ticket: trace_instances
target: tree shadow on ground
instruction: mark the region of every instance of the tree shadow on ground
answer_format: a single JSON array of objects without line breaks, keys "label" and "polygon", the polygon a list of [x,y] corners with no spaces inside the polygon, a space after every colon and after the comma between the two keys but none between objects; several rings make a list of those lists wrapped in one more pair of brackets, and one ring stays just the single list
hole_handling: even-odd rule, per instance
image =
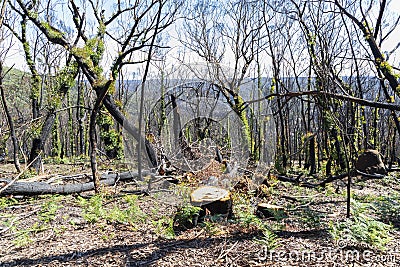
[{"label": "tree shadow on ground", "polygon": [[[255,237],[259,235],[259,233],[243,233],[229,237],[216,237],[200,238],[181,240],[156,240],[153,242],[148,242],[129,245],[118,245],[100,248],[92,249],[85,251],[74,251],[55,255],[45,256],[36,259],[24,258],[8,262],[4,262],[0,264],[2,267],[23,266],[38,266],[54,264],[61,266],[65,264],[70,264],[75,265],[78,260],[80,259],[84,260],[86,258],[95,256],[103,256],[109,253],[125,255],[126,257],[124,266],[147,266],[155,263],[163,258],[169,253],[179,249],[186,249],[190,248],[195,249],[200,249],[211,245],[229,241],[251,240]],[[132,257],[133,252],[142,249],[146,250],[146,247],[156,247],[155,251],[142,253],[140,257]]]},{"label": "tree shadow on ground", "polygon": [[72,263],[80,258],[84,258],[95,255],[104,255],[111,252],[121,252],[125,253],[131,250],[138,249],[146,246],[151,243],[139,243],[141,244],[127,245],[118,245],[104,248],[100,248],[92,249],[85,251],[80,251],[76,250],[71,252],[60,254],[48,256],[41,257],[37,259],[22,258],[14,261],[6,262],[1,263],[1,266],[5,267],[18,266],[35,266],[44,264],[48,264],[53,262],[62,263]]}]

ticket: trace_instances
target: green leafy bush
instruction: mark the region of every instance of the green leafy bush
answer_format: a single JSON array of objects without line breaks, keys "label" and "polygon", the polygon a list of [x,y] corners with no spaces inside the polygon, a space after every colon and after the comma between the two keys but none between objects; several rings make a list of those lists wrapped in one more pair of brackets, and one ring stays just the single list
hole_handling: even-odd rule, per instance
[{"label": "green leafy bush", "polygon": [[200,213],[202,209],[201,207],[192,206],[190,205],[189,205],[178,208],[176,213],[173,222],[174,220],[174,229],[177,231],[189,229],[194,227],[197,225],[197,221],[200,215]]},{"label": "green leafy bush", "polygon": [[171,239],[175,237],[175,232],[173,228],[174,223],[173,219],[165,216],[164,215],[161,219],[153,221],[152,224],[154,225],[156,229],[155,230],[156,234],[168,239]]}]

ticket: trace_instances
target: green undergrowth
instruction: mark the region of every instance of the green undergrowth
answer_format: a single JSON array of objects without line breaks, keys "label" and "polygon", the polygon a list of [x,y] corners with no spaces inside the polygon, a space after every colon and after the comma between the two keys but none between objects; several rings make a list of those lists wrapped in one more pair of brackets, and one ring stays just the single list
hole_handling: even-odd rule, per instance
[{"label": "green undergrowth", "polygon": [[4,209],[8,207],[11,208],[20,204],[15,198],[0,198],[0,210],[5,212],[1,212],[0,215],[4,220],[0,223],[2,227],[7,229],[6,233],[10,233],[13,237],[12,244],[18,248],[27,246],[32,243],[35,236],[39,233],[47,230],[52,229],[56,235],[62,231],[62,227],[54,226],[53,223],[58,215],[58,211],[64,206],[61,204],[62,196],[52,195],[54,196],[45,196],[38,199],[35,198],[28,201],[33,203],[38,201],[42,202],[36,210],[28,211],[29,217],[35,218],[28,224],[17,214],[6,213]]},{"label": "green undergrowth", "polygon": [[[381,194],[366,190],[360,193],[353,189],[351,208],[351,219],[342,219],[345,208],[345,190],[337,191],[337,185],[332,183],[323,188],[317,190],[272,180],[263,192],[263,197],[258,198],[254,192],[232,192],[233,206],[233,216],[228,218],[220,215],[207,216],[198,221],[201,209],[190,205],[190,193],[193,188],[189,185],[181,185],[171,189],[176,197],[185,201],[178,208],[174,202],[166,205],[161,193],[145,197],[134,195],[116,196],[105,192],[88,197],[47,196],[21,199],[0,197],[0,229],[8,228],[7,234],[13,236],[12,244],[16,247],[26,247],[35,242],[37,234],[43,232],[59,235],[67,228],[72,231],[79,228],[94,227],[107,230],[110,226],[133,231],[144,229],[149,230],[158,237],[169,239],[181,238],[177,235],[200,233],[209,237],[229,235],[238,230],[255,236],[252,240],[270,250],[274,250],[286,241],[278,235],[283,231],[292,232],[314,229],[329,232],[333,241],[346,240],[348,245],[363,247],[367,246],[379,250],[385,250],[393,238],[393,232],[398,230],[400,218],[400,194],[389,190]],[[283,206],[289,217],[277,215],[273,218],[261,219],[255,213],[255,208],[260,201]],[[12,214],[13,207],[22,205],[34,207],[27,224],[17,213]],[[101,238],[107,241],[113,239],[120,233],[116,231],[103,231]],[[383,181],[379,180],[373,186],[378,186]],[[368,186],[371,182],[367,181],[364,186]],[[335,213],[340,213],[334,217],[330,216]]]},{"label": "green undergrowth", "polygon": [[396,229],[400,228],[400,194],[396,192],[391,192],[390,194],[378,195],[371,194],[355,195],[354,197],[357,201],[365,203],[369,203],[371,212],[382,221],[388,224],[392,224]]},{"label": "green undergrowth", "polygon": [[279,243],[280,239],[275,232],[281,230],[283,226],[279,221],[280,218],[275,218],[279,220],[275,223],[271,221],[267,221],[263,220],[256,216],[254,212],[254,208],[251,202],[252,200],[249,195],[243,194],[233,194],[233,200],[234,218],[233,223],[238,223],[242,228],[247,229],[253,229],[260,232],[259,236],[254,238],[254,241],[263,245],[269,250],[273,250],[279,247]]},{"label": "green undergrowth", "polygon": [[338,242],[342,242],[345,241],[347,245],[363,247],[367,247],[370,246],[376,249],[385,250],[386,246],[392,241],[392,237],[391,232],[393,229],[392,225],[380,221],[370,215],[371,204],[361,203],[352,200],[352,217],[344,220],[330,223],[329,231],[333,239]]},{"label": "green undergrowth", "polygon": [[106,197],[102,195],[95,195],[88,199],[78,197],[78,203],[82,210],[82,217],[89,223],[96,223],[101,220],[105,220],[112,223],[125,223],[129,224],[133,226],[137,223],[145,222],[147,216],[141,209],[138,204],[138,196],[134,195],[127,195],[122,198],[126,207],[125,208],[121,208],[115,204],[111,207],[107,207],[106,202]]},{"label": "green undergrowth", "polygon": [[176,237],[176,234],[174,230],[174,221],[171,217],[163,215],[162,217],[156,220],[152,220],[152,224],[155,228],[155,233],[159,236],[163,237],[167,239],[172,239]]}]

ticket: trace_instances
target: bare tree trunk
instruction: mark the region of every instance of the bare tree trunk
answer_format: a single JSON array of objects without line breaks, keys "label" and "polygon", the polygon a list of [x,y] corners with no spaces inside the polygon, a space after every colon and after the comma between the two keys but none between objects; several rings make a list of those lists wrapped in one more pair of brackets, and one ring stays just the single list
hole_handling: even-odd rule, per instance
[{"label": "bare tree trunk", "polygon": [[82,77],[80,73],[79,75],[77,85],[77,91],[78,89],[77,96],[77,105],[76,118],[78,122],[78,132],[79,138],[77,138],[78,140],[79,146],[78,144],[79,149],[77,149],[77,155],[80,155],[85,154],[85,150],[84,129],[84,123],[86,115],[86,112],[84,108],[85,102],[83,97],[84,93],[83,91],[84,89],[84,85],[81,80]]},{"label": "bare tree trunk", "polygon": [[316,144],[315,143],[315,136],[312,136],[312,137],[309,142],[309,157],[310,171],[310,175],[312,175],[316,173],[316,153],[315,148]]},{"label": "bare tree trunk", "polygon": [[89,132],[90,146],[91,149],[90,154],[90,160],[95,192],[99,194],[100,184],[100,179],[98,174],[96,157],[97,149],[96,127],[96,121],[97,113],[99,112],[101,103],[101,98],[98,98],[94,106],[90,116]]},{"label": "bare tree trunk", "polygon": [[[14,151],[13,152],[13,156],[14,164],[16,169],[20,174],[21,170],[18,155],[19,148],[12,117],[9,111],[4,92],[3,83],[3,63],[1,59],[0,61],[0,90],[3,107],[6,114],[8,124],[10,129],[13,146]],[[0,13],[0,29],[3,25],[3,20],[8,0],[3,0],[3,1]]]},{"label": "bare tree trunk", "polygon": [[18,156],[18,152],[19,148],[17,139],[16,135],[13,121],[10,113],[8,108],[4,92],[3,83],[3,63],[4,62],[0,61],[0,90],[2,101],[3,107],[6,114],[8,124],[10,129],[13,147],[13,156],[14,164],[16,169],[20,174],[21,170]]},{"label": "bare tree trunk", "polygon": [[179,111],[177,105],[175,96],[171,94],[171,101],[173,109],[173,121],[174,139],[175,145],[177,145],[181,147],[182,149],[186,149],[185,145],[183,145],[183,141],[182,130],[181,121]]},{"label": "bare tree trunk", "polygon": [[[79,193],[92,190],[95,188],[92,182],[75,183],[59,184],[50,184],[46,182],[37,182],[15,181],[15,179],[0,178],[0,182],[7,185],[1,188],[0,189],[0,196],[15,195],[31,196],[49,194],[68,194]],[[101,176],[100,183],[102,185],[115,185],[119,181],[124,181],[133,180],[138,177],[138,172],[124,172],[117,174],[104,174]],[[72,177],[78,180],[81,178],[87,178],[86,174],[69,176],[63,177],[67,179]],[[153,175],[149,172],[144,170],[143,175]],[[141,193],[144,191],[138,190],[137,193]]]},{"label": "bare tree trunk", "polygon": [[[68,136],[67,140],[69,140],[69,146],[67,146],[66,153],[67,157],[71,157],[75,155],[76,154],[75,149],[75,143],[74,145],[75,139],[75,135],[73,119],[73,113],[72,108],[68,108],[67,112],[68,116],[68,123],[67,136]],[[68,89],[67,96],[67,100],[66,98],[67,104],[67,106],[71,106],[70,93]]]},{"label": "bare tree trunk", "polygon": [[[143,141],[142,128],[142,122],[143,124],[142,118],[144,110],[144,94],[145,84],[147,77],[148,73],[154,45],[156,37],[158,33],[158,28],[160,24],[162,6],[160,2],[159,4],[159,9],[157,14],[157,18],[155,26],[154,33],[151,40],[150,46],[147,57],[145,69],[142,81],[141,92],[141,99],[139,113],[139,134],[138,157],[138,167],[139,179],[142,179],[142,164],[141,153]],[[157,158],[154,154],[155,158],[156,159],[153,158],[153,166],[155,162],[155,168],[157,165]],[[151,146],[145,138],[145,142],[147,141],[148,146],[151,147]]]},{"label": "bare tree trunk", "polygon": [[103,101],[107,93],[109,87],[110,86],[106,84],[100,89],[95,89],[96,92],[99,92],[95,103],[90,116],[89,132],[90,148],[91,146],[90,159],[92,172],[95,192],[99,194],[100,186],[100,178],[98,173],[96,157],[97,149],[96,123],[96,119],[97,115],[100,110]]}]

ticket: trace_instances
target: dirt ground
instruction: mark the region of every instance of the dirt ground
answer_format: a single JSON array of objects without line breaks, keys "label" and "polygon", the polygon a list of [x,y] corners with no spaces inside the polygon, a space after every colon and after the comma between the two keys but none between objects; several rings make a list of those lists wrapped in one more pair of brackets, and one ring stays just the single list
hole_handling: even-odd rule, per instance
[{"label": "dirt ground", "polygon": [[[132,195],[139,185],[129,182],[106,188],[99,199],[90,192],[65,196],[43,196],[29,197],[9,196],[0,198],[0,266],[400,266],[400,236],[398,216],[388,216],[383,219],[380,213],[389,209],[371,209],[370,214],[376,219],[393,224],[390,232],[391,240],[382,250],[367,244],[357,244],[350,240],[334,240],[328,230],[333,223],[344,220],[346,212],[345,183],[338,181],[323,189],[309,189],[275,181],[265,192],[255,193],[244,185],[233,188],[234,213],[233,218],[208,218],[194,228],[171,234],[171,223],[178,206],[187,201],[186,190],[190,190],[190,182],[165,189],[159,188],[147,195]],[[398,208],[398,199],[400,183],[395,173],[381,180],[356,181],[353,186],[353,198],[365,204],[390,199],[392,210]],[[260,200],[285,207],[287,216],[277,219],[261,219],[262,223],[271,228],[276,235],[268,238],[254,222],[251,211]],[[87,166],[75,166],[55,165],[45,167],[50,170],[40,178],[45,180],[57,174],[80,173],[88,171]],[[12,174],[12,168],[1,165],[1,176],[8,177]]]}]

